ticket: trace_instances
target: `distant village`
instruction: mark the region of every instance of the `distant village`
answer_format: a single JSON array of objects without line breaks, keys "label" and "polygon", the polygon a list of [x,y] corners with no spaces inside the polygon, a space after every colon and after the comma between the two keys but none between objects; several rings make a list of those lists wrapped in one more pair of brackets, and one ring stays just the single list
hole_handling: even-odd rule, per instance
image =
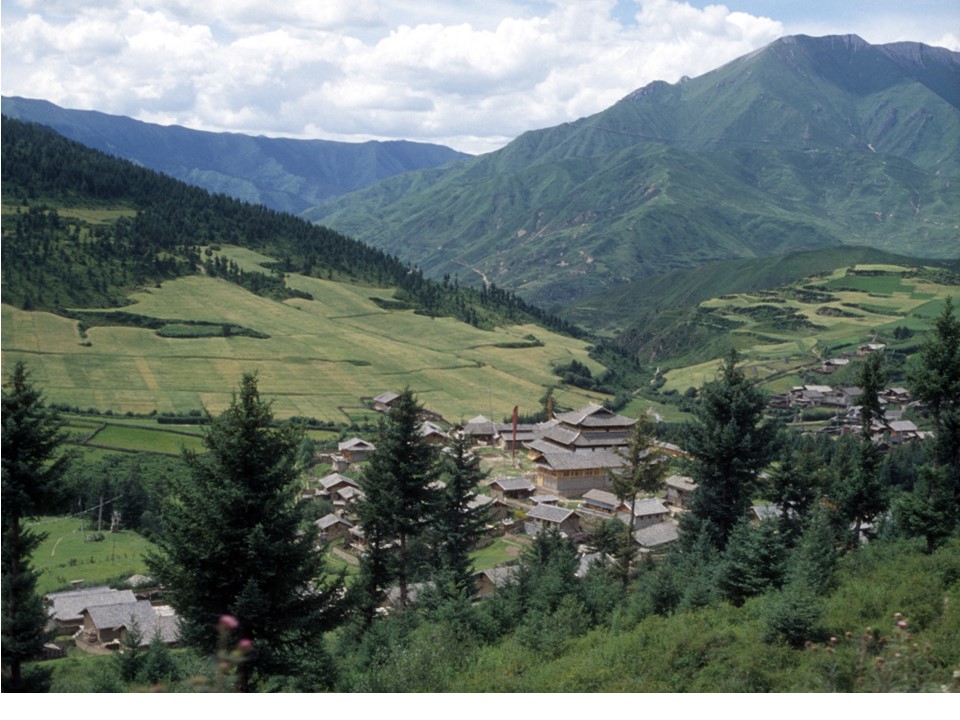
[{"label": "distant village", "polygon": [[[429,443],[445,447],[453,431],[462,432],[481,457],[497,457],[516,472],[491,472],[470,505],[486,509],[486,545],[507,534],[523,544],[550,527],[576,542],[581,554],[581,575],[601,556],[591,550],[590,537],[604,522],[616,518],[632,528],[638,556],[656,559],[679,537],[678,521],[697,486],[690,476],[669,474],[658,496],[639,498],[630,505],[611,492],[613,474],[623,466],[623,454],[636,421],[592,402],[576,410],[561,412],[540,423],[498,423],[480,414],[455,431],[438,416],[426,410],[419,432]],[[47,646],[50,658],[63,655],[66,635],[83,651],[100,654],[115,652],[130,641],[132,628],[143,646],[158,636],[166,645],[175,646],[180,638],[174,609],[150,602],[159,591],[148,577],[129,578],[130,589],[82,588],[46,595],[49,618],[61,641]],[[355,512],[355,504],[364,494],[356,477],[376,445],[357,436],[338,443],[337,450],[318,453],[314,467],[330,467],[333,471],[323,476],[307,473],[302,498],[329,503],[333,511],[317,519],[321,548],[347,563],[358,564],[366,548],[363,529]],[[813,407],[834,410],[834,417],[815,431],[832,434],[859,432],[859,387],[822,385],[801,385],[769,399],[770,409],[802,411]],[[882,448],[921,440],[930,435],[902,416],[914,403],[906,389],[894,386],[883,391],[884,417],[874,422],[874,442]],[[516,570],[513,562],[475,572],[476,600],[487,597]],[[677,445],[658,441],[656,446],[665,463],[686,456]],[[372,400],[373,410],[387,414],[399,394],[387,391]],[[750,509],[751,520],[758,521],[779,514],[777,506],[757,504]],[[849,359],[825,360],[822,373],[829,376]],[[382,611],[386,612],[397,602],[397,593],[388,594]],[[883,349],[866,347],[863,353]]]}]

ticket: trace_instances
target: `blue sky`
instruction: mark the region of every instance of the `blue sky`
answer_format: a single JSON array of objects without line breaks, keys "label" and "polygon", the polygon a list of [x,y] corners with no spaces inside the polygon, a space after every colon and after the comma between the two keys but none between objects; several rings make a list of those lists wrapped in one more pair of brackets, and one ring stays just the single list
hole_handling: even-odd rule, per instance
[{"label": "blue sky", "polygon": [[471,153],[494,150],[528,129],[550,126],[598,112],[647,82],[699,75],[787,34],[858,34],[869,42],[918,41],[960,50],[960,2],[927,0],[732,0],[724,4],[689,0],[359,0],[203,0],[2,0],[0,19],[0,92],[49,100],[64,107],[87,109],[207,130],[353,141],[399,138],[446,144]]}]

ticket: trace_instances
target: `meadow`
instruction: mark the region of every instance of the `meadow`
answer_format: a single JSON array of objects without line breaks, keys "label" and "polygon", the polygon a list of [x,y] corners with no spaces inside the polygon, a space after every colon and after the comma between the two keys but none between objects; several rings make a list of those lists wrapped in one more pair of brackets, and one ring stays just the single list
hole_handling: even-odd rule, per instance
[{"label": "meadow", "polygon": [[[37,590],[42,594],[66,588],[73,581],[83,581],[85,585],[116,584],[135,574],[144,574],[146,569],[143,557],[154,545],[134,531],[125,530],[109,533],[109,506],[105,506],[104,528],[98,534],[96,522],[76,517],[42,517],[29,525],[31,530],[48,534],[31,558],[34,569],[41,571]],[[98,541],[91,541],[92,536],[103,537]]]},{"label": "meadow", "polygon": [[[24,361],[49,402],[116,413],[183,413],[203,409],[216,414],[226,408],[243,372],[258,372],[261,393],[272,400],[276,417],[304,416],[335,423],[365,422],[374,417],[366,403],[381,392],[412,388],[427,407],[454,422],[482,413],[498,420],[509,416],[516,404],[522,413],[536,412],[545,388],[558,382],[552,367],[576,359],[601,372],[602,367],[587,357],[587,344],[528,324],[484,331],[449,318],[429,318],[407,310],[384,310],[373,299],[391,299],[394,292],[289,274],[288,285],[312,294],[314,300],[294,299],[279,303],[253,294],[225,280],[201,276],[185,277],[135,292],[122,312],[173,321],[186,320],[236,324],[270,337],[162,337],[149,328],[98,325],[81,332],[77,321],[43,312],[27,312],[3,305],[2,340],[4,362]],[[555,393],[557,402],[573,408],[603,397],[586,391],[563,389]],[[249,267],[270,259],[233,248],[228,256]]]}]

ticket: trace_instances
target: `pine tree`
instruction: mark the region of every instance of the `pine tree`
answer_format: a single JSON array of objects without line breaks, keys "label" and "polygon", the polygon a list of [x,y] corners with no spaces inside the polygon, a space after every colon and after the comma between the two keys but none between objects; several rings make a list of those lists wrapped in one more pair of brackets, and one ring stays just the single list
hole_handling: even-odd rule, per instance
[{"label": "pine tree", "polygon": [[700,391],[700,402],[696,411],[696,420],[686,426],[686,448],[693,458],[691,473],[698,486],[692,497],[690,512],[686,513],[681,524],[684,543],[694,542],[704,532],[716,548],[723,549],[733,529],[748,511],[759,473],[769,462],[775,449],[776,427],[762,419],[766,404],[764,396],[737,366],[739,355],[732,350],[719,370],[717,379],[704,385]]},{"label": "pine tree", "polygon": [[231,614],[238,622],[235,635],[252,640],[256,656],[244,667],[257,675],[294,675],[303,664],[317,659],[304,656],[304,649],[322,653],[320,635],[338,619],[341,582],[323,583],[324,561],[317,549],[317,527],[304,516],[295,462],[303,430],[290,425],[274,427],[270,406],[260,398],[255,375],[246,374],[227,411],[211,420],[204,442],[208,453],[183,452],[189,475],[170,478],[169,497],[163,508],[157,544],[160,550],[147,558],[149,569],[166,588],[180,618],[184,642],[208,653],[217,647],[219,617]]},{"label": "pine tree", "polygon": [[446,582],[451,583],[458,595],[469,597],[473,594],[472,564],[470,554],[482,534],[488,515],[485,506],[479,505],[472,508],[470,504],[486,474],[480,467],[480,457],[471,451],[469,438],[459,432],[454,432],[441,463],[445,483],[436,500],[431,531],[434,540],[433,545],[441,575]]},{"label": "pine tree", "polygon": [[38,655],[49,637],[45,630],[47,618],[41,599],[36,592],[38,573],[30,566],[30,556],[46,536],[26,528],[24,521],[54,508],[59,496],[59,483],[70,457],[59,453],[63,439],[57,414],[46,407],[41,392],[31,384],[24,363],[17,362],[8,388],[4,387],[2,397],[2,548],[2,643],[3,689],[7,691],[38,691],[46,689],[50,673],[38,670],[28,674],[23,671],[23,663]]},{"label": "pine tree", "polygon": [[887,498],[879,473],[881,462],[880,452],[873,440],[874,428],[884,418],[879,396],[885,385],[882,354],[875,352],[868,356],[861,369],[858,383],[861,389],[861,425],[856,467],[854,472],[841,477],[836,496],[841,515],[853,525],[850,541],[853,546],[859,545],[862,525],[871,521],[887,509]]},{"label": "pine tree", "polygon": [[934,439],[930,444],[929,456],[911,493],[900,498],[895,506],[898,523],[908,534],[926,538],[928,552],[932,552],[941,541],[950,535],[960,522],[960,320],[955,316],[952,299],[948,298],[931,334],[924,341],[918,358],[909,375],[912,393],[932,416],[934,423]]},{"label": "pine tree", "polygon": [[367,613],[377,604],[393,580],[398,581],[401,607],[408,604],[411,572],[410,552],[412,543],[421,538],[433,509],[435,493],[430,484],[440,476],[436,452],[419,431],[422,420],[422,407],[409,389],[405,389],[392,404],[388,417],[380,422],[375,449],[359,482],[365,497],[357,504],[357,512],[368,549],[362,564],[362,576],[366,589]]},{"label": "pine tree", "polygon": [[634,509],[638,495],[653,495],[661,489],[668,467],[665,457],[655,444],[652,426],[647,415],[641,415],[632,431],[626,448],[618,453],[623,461],[622,467],[612,473],[612,489],[619,501],[626,504],[630,509],[630,520],[621,544],[616,554],[622,584],[625,589],[629,581],[630,569],[636,548],[633,536],[636,521]]},{"label": "pine tree", "polygon": [[745,599],[782,584],[785,568],[785,548],[776,523],[771,520],[763,521],[756,527],[752,527],[746,520],[742,520],[731,533],[728,545],[724,553],[718,580],[721,591],[736,606],[742,605]]}]

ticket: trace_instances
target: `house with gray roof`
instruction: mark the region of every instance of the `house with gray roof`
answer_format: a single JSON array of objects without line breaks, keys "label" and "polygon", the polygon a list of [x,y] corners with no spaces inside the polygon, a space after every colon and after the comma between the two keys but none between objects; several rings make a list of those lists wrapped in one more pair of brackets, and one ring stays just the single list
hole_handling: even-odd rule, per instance
[{"label": "house with gray roof", "polygon": [[529,534],[534,536],[546,529],[556,529],[563,534],[572,535],[581,532],[580,519],[574,510],[550,505],[537,505],[527,513],[525,523],[525,531]]},{"label": "house with gray roof", "polygon": [[325,542],[329,542],[340,539],[348,538],[350,535],[350,530],[353,526],[353,523],[337,515],[330,513],[315,521],[315,523],[319,530],[320,539]]},{"label": "house with gray roof", "polygon": [[682,508],[688,507],[691,498],[697,486],[693,479],[687,476],[674,474],[668,477],[665,481],[667,503]]},{"label": "house with gray roof", "polygon": [[397,393],[388,391],[380,394],[373,399],[373,409],[382,413],[387,413],[390,409],[395,401],[400,397]]},{"label": "house with gray roof", "polygon": [[352,438],[338,444],[338,453],[350,463],[362,462],[366,460],[368,455],[376,450],[375,446],[369,442],[359,438]]},{"label": "house with gray roof", "polygon": [[153,606],[149,601],[141,600],[133,603],[122,603],[110,605],[102,605],[85,608],[82,613],[83,621],[82,633],[78,638],[78,646],[118,646],[126,642],[130,632],[135,625],[140,632],[140,646],[149,645],[155,635],[159,635],[165,644],[171,645],[179,642],[179,625],[175,612],[168,606]]},{"label": "house with gray roof", "polygon": [[[658,498],[652,497],[650,498],[637,498],[633,504],[633,527],[638,529],[662,522],[669,517],[669,510]],[[630,503],[625,503],[622,507],[623,511],[618,516],[627,525],[631,525],[630,510]]]},{"label": "house with gray roof", "polygon": [[659,554],[665,551],[670,545],[678,540],[679,536],[678,526],[672,522],[660,522],[635,531],[633,536],[640,548],[640,554]]},{"label": "house with gray roof", "polygon": [[477,600],[487,598],[493,596],[497,590],[505,585],[515,578],[519,571],[519,567],[514,565],[507,565],[503,566],[499,566],[474,573],[473,577],[475,582],[476,592],[473,599]]},{"label": "house with gray roof", "polygon": [[611,471],[623,466],[623,459],[616,453],[606,448],[591,451],[543,453],[535,462],[538,488],[565,497],[579,497],[593,489],[607,490],[612,486]]},{"label": "house with gray roof", "polygon": [[474,445],[489,446],[495,445],[499,436],[497,431],[496,424],[482,415],[480,415],[467,422],[464,426],[462,431],[465,436],[469,438]]},{"label": "house with gray roof", "polygon": [[81,626],[83,622],[83,611],[87,608],[101,606],[137,603],[137,599],[131,590],[118,590],[105,587],[92,588],[51,594],[47,596],[49,604],[48,615],[60,633],[65,634],[76,632]]},{"label": "house with gray roof", "polygon": [[524,477],[503,477],[499,478],[495,478],[488,486],[492,495],[502,500],[507,499],[512,499],[519,500],[529,498],[535,489],[534,485]]}]

